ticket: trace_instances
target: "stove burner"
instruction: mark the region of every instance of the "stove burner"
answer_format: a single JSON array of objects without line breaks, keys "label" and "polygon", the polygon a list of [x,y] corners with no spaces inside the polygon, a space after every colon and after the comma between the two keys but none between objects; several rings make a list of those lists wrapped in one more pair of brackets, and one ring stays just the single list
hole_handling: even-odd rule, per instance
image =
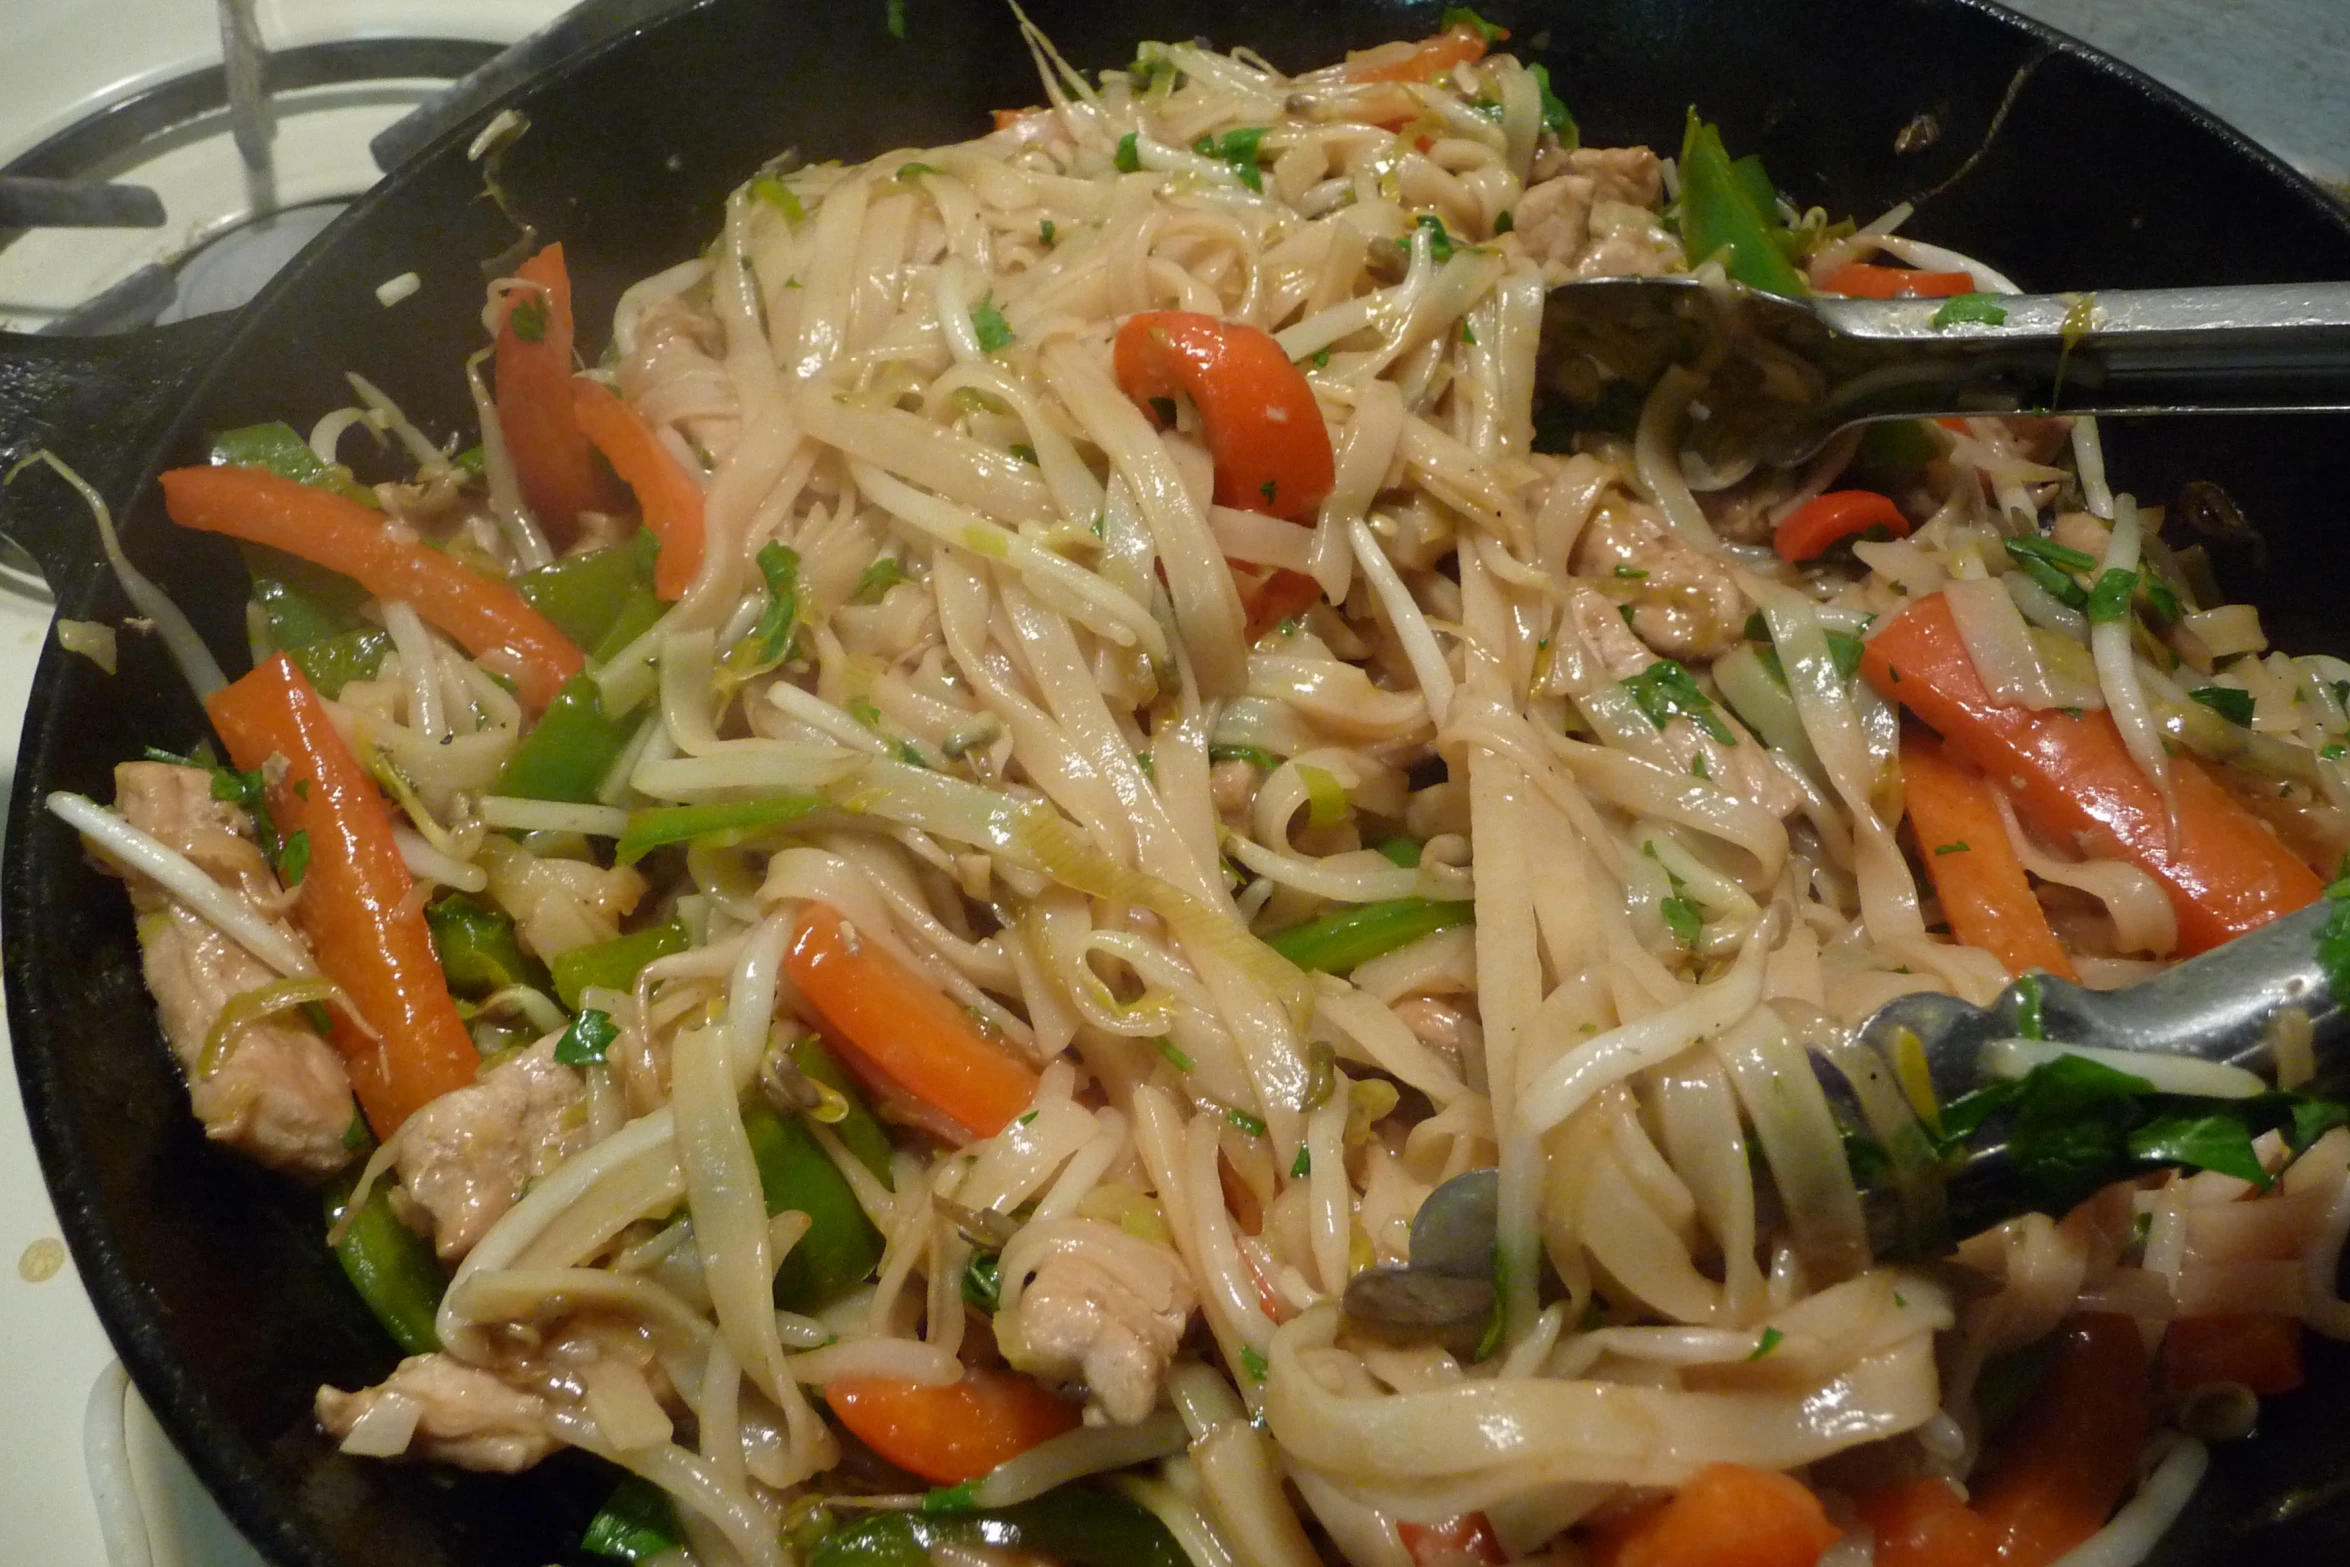
[{"label": "stove burner", "polygon": [[258,180],[240,145],[227,68],[217,66],[165,81],[113,103],[47,139],[0,170],[0,187],[41,192],[132,184],[149,187],[160,200],[162,223],[147,229],[10,229],[0,216],[0,326],[47,332],[98,333],[128,330],[241,306],[337,214],[379,177],[367,145],[376,134],[497,53],[493,44],[445,39],[377,38],[302,46],[267,55],[262,70],[273,167]]}]

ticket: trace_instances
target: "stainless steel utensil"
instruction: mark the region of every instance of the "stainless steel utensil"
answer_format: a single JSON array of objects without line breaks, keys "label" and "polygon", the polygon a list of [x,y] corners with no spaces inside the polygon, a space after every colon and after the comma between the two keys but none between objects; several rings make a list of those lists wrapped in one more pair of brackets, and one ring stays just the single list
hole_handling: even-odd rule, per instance
[{"label": "stainless steel utensil", "polygon": [[[1983,1052],[1999,1041],[2034,1035],[2063,1044],[2150,1056],[2184,1057],[2272,1074],[2278,1041],[2290,1035],[2307,1042],[2320,1086],[2340,1074],[2350,1019],[2320,956],[2320,938],[2339,907],[2330,897],[2137,984],[2103,993],[2039,973],[2016,981],[1984,1008],[1943,993],[1906,994],[1880,1009],[1858,1031],[1872,1064],[1888,1071],[1899,1052],[1918,1052],[1938,1102],[1947,1103],[1984,1084]],[[1395,1334],[1472,1342],[1491,1308],[1498,1172],[1483,1168],[1439,1184],[1413,1219],[1409,1264],[1367,1268],[1349,1283],[1343,1305],[1355,1320]],[[1928,1238],[1964,1235],[2031,1210],[2031,1198],[2000,1142],[1987,1137],[1945,1172],[1926,1213],[1892,1187],[1863,1182],[1861,1194],[1873,1249],[1881,1256],[1931,1249]],[[1857,1129],[1851,1089],[1839,1069],[1814,1054],[1815,1072]]]},{"label": "stainless steel utensil", "polygon": [[1591,393],[1600,385],[1591,365],[1644,386],[1670,365],[1703,362],[1743,346],[1780,371],[1735,410],[1740,438],[1773,462],[1801,461],[1848,425],[1889,418],[2026,412],[2154,414],[2350,408],[2350,283],[2335,282],[2033,296],[1979,296],[1986,307],[1936,327],[1949,302],[1941,299],[1788,298],[1676,277],[1591,280],[1562,285],[1547,296],[1543,333],[1544,377],[1554,388]]}]

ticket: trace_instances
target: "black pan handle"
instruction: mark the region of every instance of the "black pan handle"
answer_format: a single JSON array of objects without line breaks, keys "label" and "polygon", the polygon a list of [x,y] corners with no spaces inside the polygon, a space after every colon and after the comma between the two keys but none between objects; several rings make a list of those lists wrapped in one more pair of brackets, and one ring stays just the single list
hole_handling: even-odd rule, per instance
[{"label": "black pan handle", "polygon": [[[156,445],[234,326],[235,313],[222,313],[162,327],[103,337],[56,337],[0,332],[0,472],[41,448],[53,452],[87,479],[119,514],[153,465]],[[34,557],[60,606],[78,603],[91,577],[106,568],[100,543],[82,501],[64,485],[28,472],[0,492],[0,530]]]}]

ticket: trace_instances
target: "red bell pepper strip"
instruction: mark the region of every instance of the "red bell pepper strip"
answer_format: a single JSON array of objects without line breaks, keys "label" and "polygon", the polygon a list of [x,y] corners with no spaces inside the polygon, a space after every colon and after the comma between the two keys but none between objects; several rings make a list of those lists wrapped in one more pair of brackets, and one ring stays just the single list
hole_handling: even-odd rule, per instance
[{"label": "red bell pepper strip", "polygon": [[[1388,82],[1411,83],[1428,81],[1451,71],[1456,65],[1473,63],[1483,58],[1488,48],[1486,36],[1476,26],[1463,23],[1417,43],[1398,42],[1351,54],[1343,67],[1347,80],[1358,83]],[[1496,29],[1498,36],[1507,37],[1506,30]]]},{"label": "red bell pepper strip", "polygon": [[655,570],[655,593],[663,602],[679,599],[701,568],[705,545],[704,497],[701,485],[660,441],[651,426],[634,409],[601,383],[578,377],[569,390],[579,426],[633,491],[645,523],[660,544]]},{"label": "red bell pepper strip", "polygon": [[1480,1512],[1460,1515],[1439,1524],[1425,1525],[1403,1520],[1397,1523],[1398,1538],[1415,1567],[1480,1567],[1483,1563],[1497,1567],[1507,1559],[1486,1515]]},{"label": "red bell pepper strip", "polygon": [[2001,1567],[2045,1567],[2078,1546],[2105,1524],[2131,1482],[2153,1423],[2153,1402],[2143,1341],[2135,1321],[2118,1314],[2080,1314],[2060,1330],[2064,1339],[2046,1384],[2000,1443],[1986,1470],[1973,1482],[1974,1508],[1998,1533]]},{"label": "red bell pepper strip", "polygon": [[1161,311],[1135,314],[1121,325],[1114,344],[1114,371],[1121,390],[1159,421],[1151,402],[1186,392],[1198,409],[1215,467],[1215,497],[1220,504],[1299,522],[1311,517],[1334,483],[1334,457],[1329,435],[1307,379],[1271,336],[1254,327],[1193,312]]},{"label": "red bell pepper strip", "polygon": [[1280,623],[1302,613],[1323,597],[1318,580],[1302,573],[1277,568],[1260,580],[1242,587],[1241,595],[1245,616],[1244,641],[1251,645]]},{"label": "red bell pepper strip", "polygon": [[1948,1482],[1938,1478],[1920,1478],[1863,1494],[1855,1499],[1856,1508],[1874,1532],[1874,1567],[1998,1567],[1998,1533],[1990,1523],[1970,1509]]},{"label": "red bell pepper strip", "polygon": [[2321,880],[2189,756],[2170,758],[2180,842],[2174,852],[2161,796],[2129,755],[2109,714],[2035,710],[1995,702],[1984,688],[1942,594],[1922,598],[1865,643],[1861,672],[1873,687],[1937,731],[1950,751],[2009,789],[2020,816],[2046,839],[2139,864],[2163,885],[2178,918],[2181,955],[2198,953],[2315,901],[2324,892]]},{"label": "red bell pepper strip", "polygon": [[343,1057],[369,1124],[379,1138],[389,1138],[416,1109],[475,1080],[479,1056],[450,996],[414,885],[393,836],[390,810],[330,719],[323,700],[286,656],[280,653],[207,700],[211,720],[239,769],[258,770],[279,756],[289,765],[270,791],[269,805],[282,833],[305,835],[310,855],[292,917],[312,946],[322,972],[343,990],[381,1038],[368,1040],[340,1013],[335,1014],[332,1041]]},{"label": "red bell pepper strip", "polygon": [[1738,1464],[1709,1463],[1670,1499],[1609,1521],[1593,1531],[1590,1554],[1594,1567],[1811,1567],[1841,1535],[1814,1494],[1791,1476]]},{"label": "red bell pepper strip", "polygon": [[2291,1391],[2303,1384],[2303,1325],[2299,1319],[2278,1313],[2179,1318],[2165,1329],[2160,1358],[2164,1389],[2179,1395],[2216,1383],[2237,1382],[2263,1398]]},{"label": "red bell pepper strip", "polygon": [[841,1424],[884,1459],[939,1485],[954,1485],[973,1480],[1044,1441],[1076,1428],[1081,1422],[1081,1406],[1053,1394],[1029,1378],[1011,1372],[971,1367],[954,1384],[926,1385],[880,1375],[839,1376],[824,1385],[824,1402]]},{"label": "red bell pepper strip", "polygon": [[1912,525],[1892,499],[1870,490],[1829,491],[1806,502],[1779,524],[1773,539],[1775,551],[1791,564],[1814,560],[1842,541],[1878,529],[1888,538],[1906,537]]},{"label": "red bell pepper strip", "polygon": [[1977,772],[1947,755],[1940,741],[1915,724],[1906,725],[1899,750],[1905,800],[1920,856],[1936,888],[1946,920],[1959,940],[1994,953],[2012,976],[2035,968],[2071,980],[2078,975],[2031,888],[1996,806],[1991,785]]},{"label": "red bell pepper strip", "polygon": [[514,680],[524,703],[541,711],[585,664],[579,650],[510,586],[467,569],[448,554],[391,532],[383,515],[332,491],[278,477],[261,468],[192,467],[165,471],[160,477],[168,513],[176,524],[276,548],[355,580],[378,599],[406,601],[428,622],[457,640],[488,669]]},{"label": "red bell pepper strip", "polygon": [[576,532],[575,519],[581,510],[614,511],[619,499],[608,477],[598,467],[590,446],[573,413],[570,386],[573,376],[574,328],[570,284],[561,243],[547,246],[517,268],[516,276],[537,287],[512,290],[503,296],[495,353],[495,391],[499,425],[523,495],[543,529],[558,546],[569,544]]},{"label": "red bell pepper strip", "polygon": [[837,1035],[852,1066],[867,1066],[886,1083],[939,1111],[974,1137],[992,1137],[1031,1106],[1038,1080],[1031,1068],[986,1041],[961,1007],[875,942],[858,939],[835,910],[812,902],[803,911],[784,965],[794,984]]},{"label": "red bell pepper strip", "polygon": [[1824,292],[1854,297],[1877,299],[1945,297],[1975,292],[1973,275],[1962,271],[1919,271],[1852,261],[1837,269],[1821,284]]}]

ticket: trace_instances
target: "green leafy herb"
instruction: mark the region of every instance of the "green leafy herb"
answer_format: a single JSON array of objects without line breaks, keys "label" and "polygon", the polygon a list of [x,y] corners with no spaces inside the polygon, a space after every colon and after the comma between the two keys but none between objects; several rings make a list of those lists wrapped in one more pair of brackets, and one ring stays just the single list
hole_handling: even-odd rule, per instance
[{"label": "green leafy herb", "polygon": [[2004,541],[2004,546],[2010,557],[2020,562],[2026,559],[2039,559],[2067,570],[2085,572],[2093,570],[2099,565],[2095,557],[2036,534]]},{"label": "green leafy herb", "polygon": [[1262,1137],[1266,1135],[1266,1125],[1262,1119],[1254,1114],[1236,1107],[1225,1107],[1226,1119],[1234,1128],[1251,1137]]},{"label": "green leafy herb", "polygon": [[1613,566],[1613,574],[1616,578],[1626,580],[1643,580],[1649,575],[1648,571],[1623,563]]},{"label": "green leafy herb", "polygon": [[587,1008],[578,1013],[557,1041],[553,1059],[562,1064],[576,1066],[601,1065],[606,1062],[609,1047],[619,1037],[619,1030],[609,1014],[596,1008]]},{"label": "green leafy herb", "polygon": [[1455,6],[1445,10],[1439,18],[1439,31],[1449,31],[1459,26],[1474,29],[1489,46],[1508,37],[1508,30],[1488,22],[1473,9],[1465,6]]},{"label": "green leafy herb", "polygon": [[1952,854],[1970,852],[1970,847],[1964,840],[1939,845],[1934,847],[1933,852],[1937,857]]},{"label": "green leafy herb", "polygon": [[1470,323],[1464,318],[1460,324],[1460,335],[1463,343],[1472,346],[1477,345],[1477,339]]},{"label": "green leafy herb", "polygon": [[549,312],[543,297],[534,291],[526,294],[515,304],[507,319],[507,323],[517,338],[532,342],[543,341],[549,322]]},{"label": "green leafy herb", "polygon": [[1514,230],[1514,211],[1504,209],[1496,215],[1492,228],[1493,234],[1498,237]]},{"label": "green leafy herb", "polygon": [[2168,626],[2181,618],[2182,606],[2176,592],[2149,569],[2143,575],[2141,591],[2151,614],[2160,626]]},{"label": "green leafy herb", "polygon": [[1162,1036],[1153,1041],[1159,1053],[1179,1071],[1188,1073],[1194,1070],[1195,1064],[1192,1058],[1177,1046],[1168,1038]]},{"label": "green leafy herb", "polygon": [[1241,183],[1253,192],[1262,193],[1263,187],[1259,158],[1260,143],[1267,127],[1241,127],[1226,131],[1222,136],[1203,136],[1194,145],[1194,150],[1202,156],[1220,161],[1231,167]]},{"label": "green leafy herb", "polygon": [[1760,1335],[1756,1347],[1745,1359],[1749,1362],[1760,1360],[1771,1353],[1784,1339],[1784,1332],[1774,1327],[1766,1326]]},{"label": "green leafy herb", "polygon": [[1014,340],[1014,335],[999,308],[994,305],[991,294],[985,297],[970,311],[971,325],[982,351],[991,355],[1010,345]]},{"label": "green leafy herb", "polygon": [[1554,91],[1547,66],[1538,61],[1527,68],[1537,84],[1541,105],[1541,119],[1544,127],[1556,134],[1563,146],[1571,151],[1578,145],[1579,135],[1576,123],[1566,106]]},{"label": "green leafy herb", "polygon": [[1141,167],[1138,144],[1138,133],[1128,132],[1118,142],[1114,156],[1115,167],[1122,173],[1132,173],[1140,171]]},{"label": "green leafy herb", "polygon": [[938,174],[942,171],[931,165],[918,161],[910,161],[898,167],[893,178],[900,181],[905,181],[924,174]]},{"label": "green leafy herb", "polygon": [[1674,895],[1662,900],[1659,907],[1667,927],[1683,948],[1694,948],[1702,932],[1702,913],[1694,903],[1684,896]]},{"label": "green leafy herb", "polygon": [[453,466],[475,477],[483,477],[486,473],[486,450],[482,444],[478,443],[459,452],[451,459]]},{"label": "green leafy herb", "polygon": [[2339,760],[2350,754],[2350,746],[2342,742],[2331,742],[2319,748],[2316,754],[2320,760],[2330,761]]},{"label": "green leafy herb", "polygon": [[1428,234],[1432,259],[1439,264],[1449,261],[1454,252],[1455,244],[1440,217],[1432,213],[1423,213],[1414,218],[1415,225]]},{"label": "green leafy herb", "polygon": [[2083,611],[2091,623],[2110,623],[2122,621],[2128,617],[2130,601],[2138,582],[2138,572],[2109,569],[2103,572],[2089,592]]},{"label": "green leafy herb", "polygon": [[589,1554],[627,1562],[643,1561],[676,1550],[684,1538],[668,1493],[650,1482],[631,1475],[620,1482],[586,1528],[580,1548]]},{"label": "green leafy herb", "polygon": [[1240,1349],[1239,1355],[1243,1369],[1252,1380],[1262,1382],[1269,1373],[1269,1364],[1263,1352],[1250,1345],[1243,1344]]},{"label": "green leafy herb", "polygon": [[1277,483],[1275,479],[1267,478],[1260,487],[1260,494],[1265,503],[1269,506],[1276,504]]},{"label": "green leafy herb", "polygon": [[1659,660],[1642,673],[1622,682],[1644,715],[1661,731],[1674,716],[1687,718],[1710,737],[1724,745],[1736,745],[1736,735],[1720,717],[1713,704],[1683,665],[1671,660]]},{"label": "green leafy herb", "polygon": [[1967,293],[1949,297],[1931,319],[1931,325],[1938,330],[1961,324],[1996,326],[2004,323],[2008,312],[1990,296],[1979,293]]},{"label": "green leafy herb", "polygon": [[2350,856],[2346,858],[2334,881],[2325,889],[2332,906],[2331,912],[2317,939],[2317,956],[2335,997],[2350,997]]},{"label": "green leafy herb", "polygon": [[2087,603],[2087,591],[2068,573],[2074,570],[2085,571],[2096,568],[2095,560],[2081,552],[2035,537],[2005,540],[2007,553],[2023,573],[2061,603],[2078,610]]},{"label": "green leafy herb", "polygon": [[896,557],[879,556],[863,571],[851,595],[851,603],[867,605],[879,603],[891,588],[907,580],[907,575],[901,562]]},{"label": "green leafy herb", "polygon": [[2203,705],[2237,726],[2250,726],[2254,715],[2255,700],[2251,692],[2239,688],[2210,685],[2191,689],[2188,694],[2190,699]]},{"label": "green leafy herb", "polygon": [[297,830],[283,841],[275,858],[276,866],[282,882],[289,887],[299,886],[304,879],[311,857],[310,842],[306,830]]},{"label": "green leafy herb", "polygon": [[1312,356],[1310,362],[1316,369],[1326,368],[1329,363],[1332,350],[1329,346],[1325,346]]},{"label": "green leafy herb", "polygon": [[1311,1159],[1310,1150],[1301,1144],[1297,1154],[1293,1161],[1289,1172],[1292,1179],[1306,1179],[1311,1173]]},{"label": "green leafy herb", "polygon": [[2271,1180],[2255,1151],[2249,1127],[2241,1117],[2220,1111],[2207,1114],[2176,1114],[2163,1116],[2139,1126],[2129,1134],[2127,1144],[2130,1154],[2137,1159],[2194,1166],[2237,1177],[2265,1189]]},{"label": "green leafy herb", "polygon": [[1001,1272],[999,1254],[989,1251],[974,1253],[964,1272],[961,1283],[961,1292],[966,1301],[984,1313],[992,1315],[1000,1308]]},{"label": "green leafy herb", "polygon": [[1040,220],[1039,230],[1041,241],[1045,246],[1050,247],[1056,243],[1056,227],[1052,219],[1047,218]]}]

